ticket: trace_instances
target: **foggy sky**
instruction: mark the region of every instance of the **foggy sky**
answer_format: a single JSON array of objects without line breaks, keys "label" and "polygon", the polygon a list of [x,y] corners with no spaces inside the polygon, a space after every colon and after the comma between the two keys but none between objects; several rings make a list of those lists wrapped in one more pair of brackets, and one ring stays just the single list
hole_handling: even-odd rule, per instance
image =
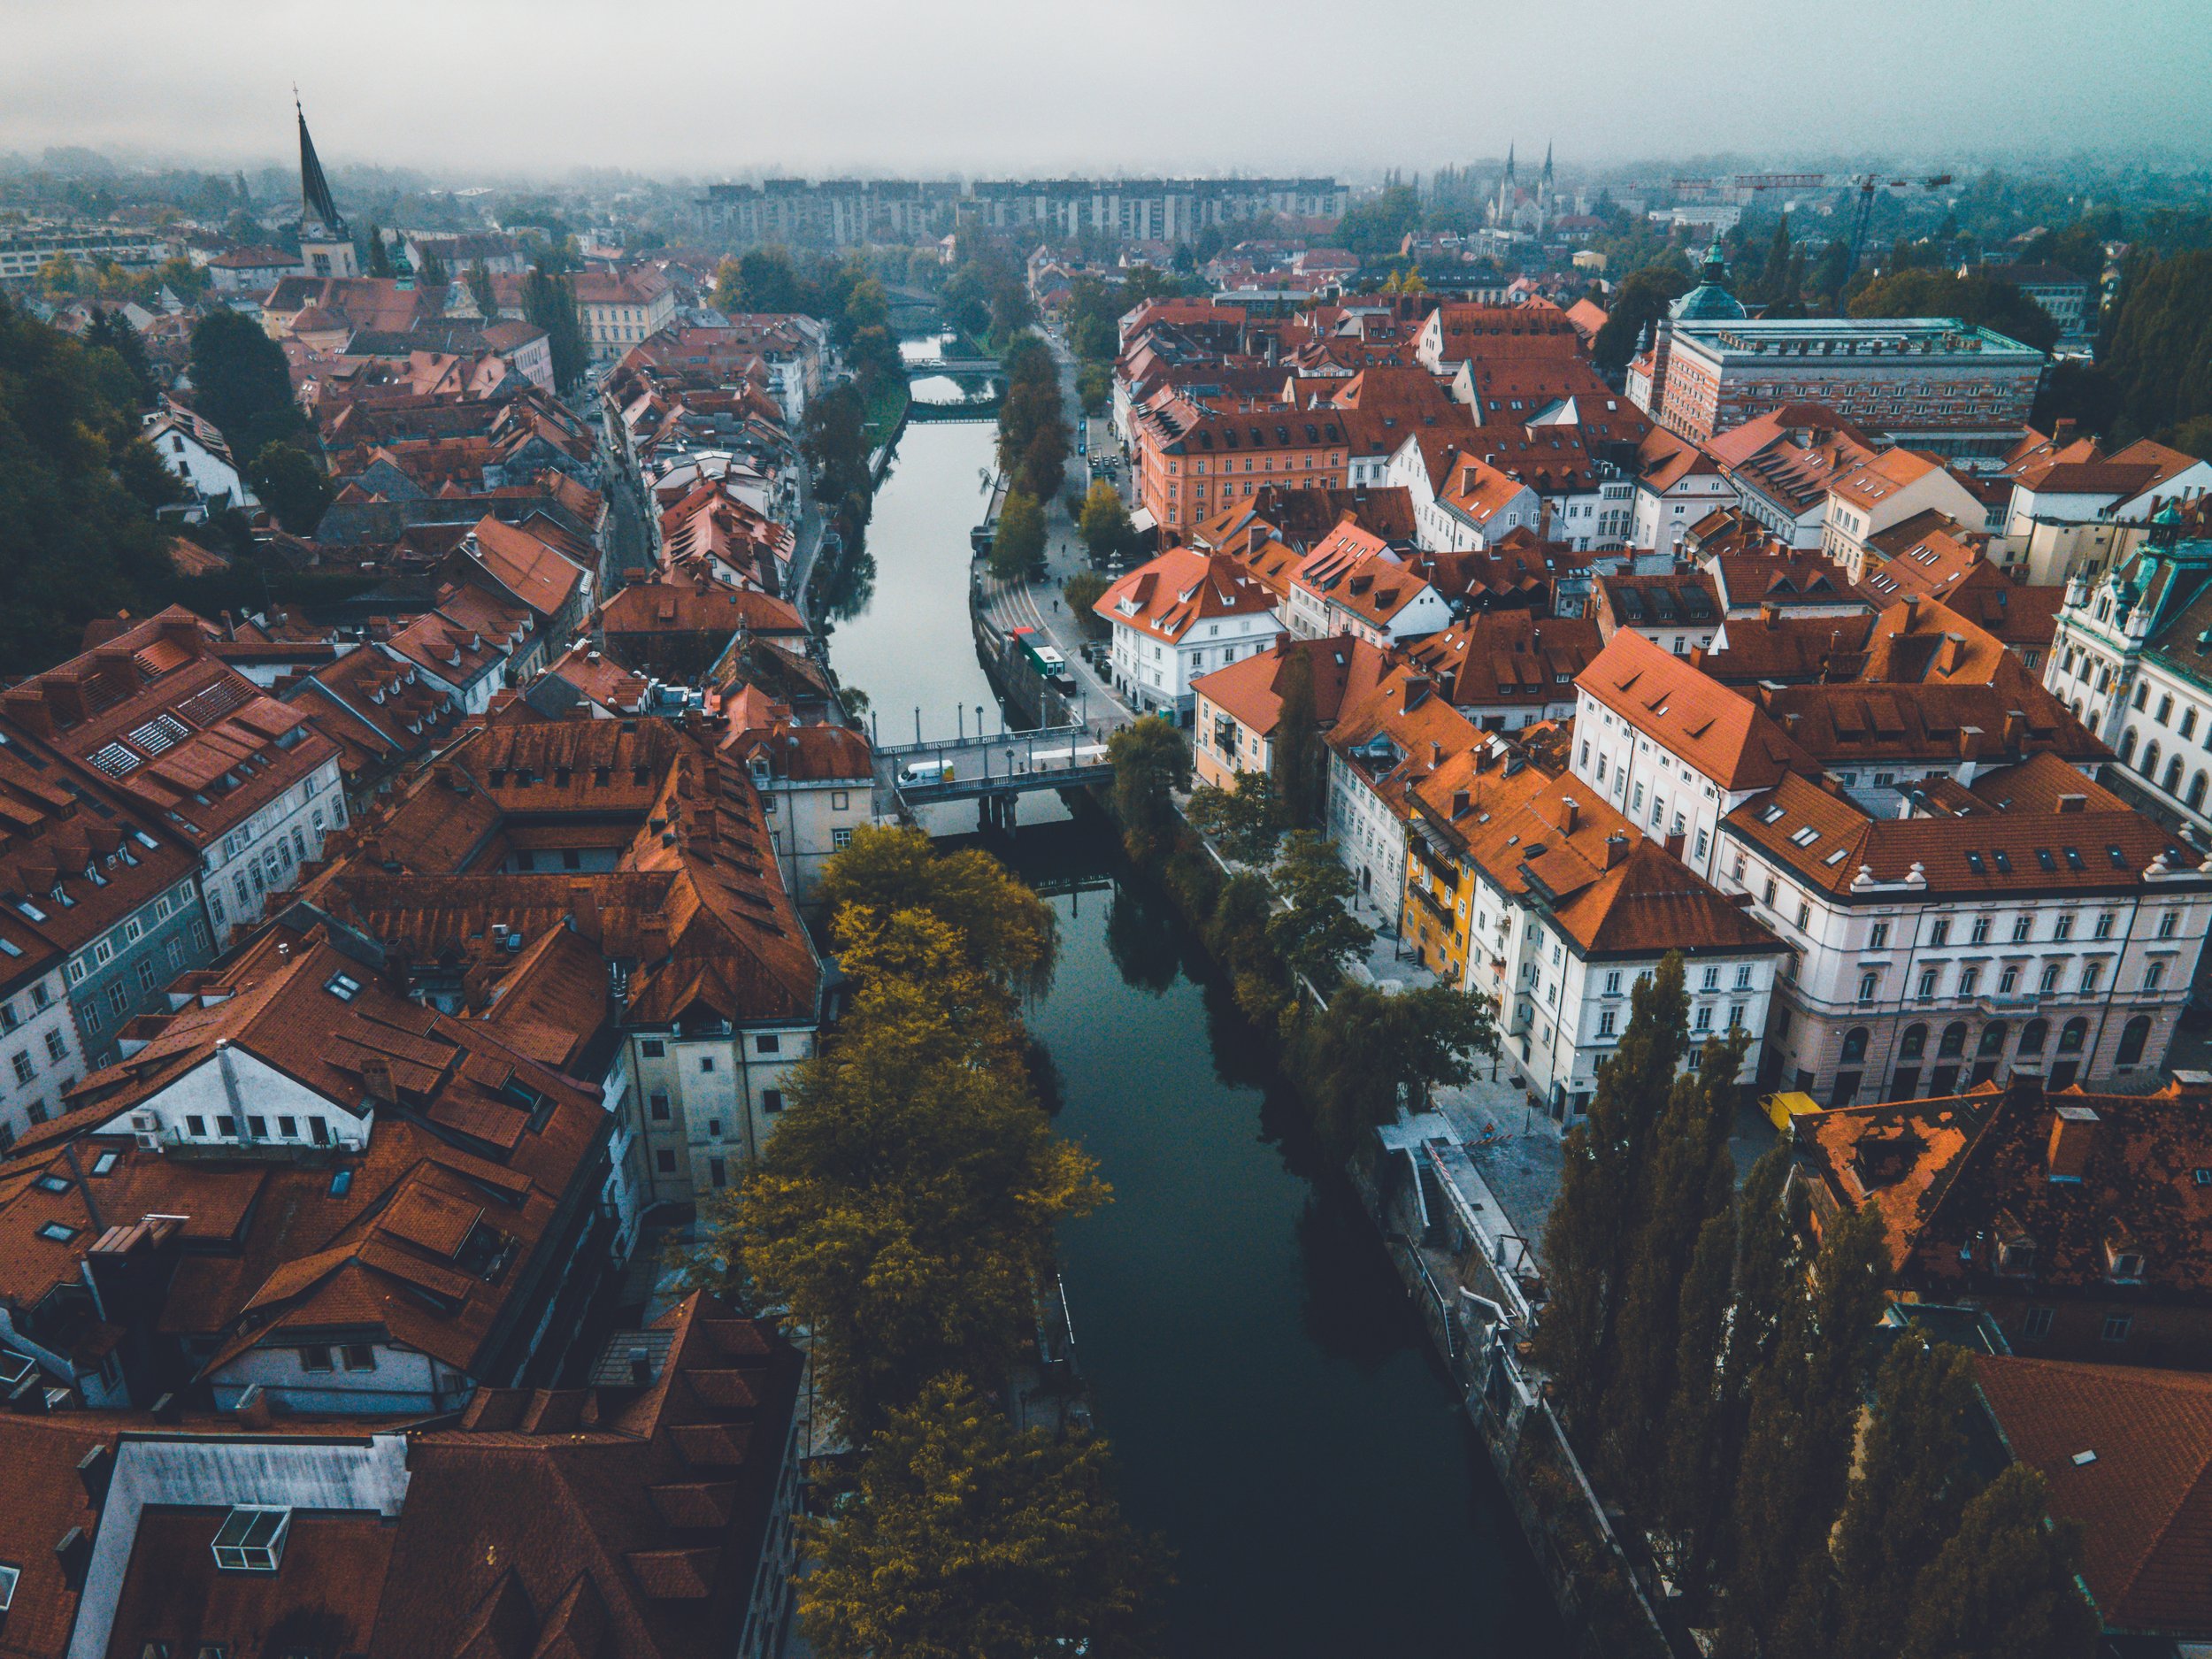
[{"label": "foggy sky", "polygon": [[2212,0],[1586,0],[1581,6],[1472,0],[385,0],[344,6],[291,0],[0,0],[0,153],[71,144],[227,166],[288,157],[295,79],[326,163],[417,165],[460,178],[605,166],[696,177],[853,171],[882,174],[1416,169],[1557,144],[1563,165],[1713,155],[1803,158],[1869,154],[1917,166],[1996,156],[2157,150],[2197,160],[2212,154]]}]

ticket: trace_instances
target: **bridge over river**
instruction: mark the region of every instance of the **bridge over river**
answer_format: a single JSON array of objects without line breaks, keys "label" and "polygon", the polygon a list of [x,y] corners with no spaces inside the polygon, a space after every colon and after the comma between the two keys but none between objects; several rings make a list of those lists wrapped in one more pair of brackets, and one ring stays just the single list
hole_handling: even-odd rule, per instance
[{"label": "bridge over river", "polygon": [[878,800],[895,799],[906,810],[971,799],[979,802],[979,820],[984,827],[1012,827],[1017,798],[1031,792],[1084,788],[1110,780],[1113,770],[1107,757],[1107,730],[1083,724],[1068,725],[874,749]]}]

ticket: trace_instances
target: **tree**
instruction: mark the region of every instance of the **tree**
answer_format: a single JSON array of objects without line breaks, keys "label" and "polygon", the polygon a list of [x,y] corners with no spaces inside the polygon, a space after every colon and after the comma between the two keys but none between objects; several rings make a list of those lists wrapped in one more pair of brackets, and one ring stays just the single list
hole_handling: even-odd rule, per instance
[{"label": "tree", "polygon": [[1132,534],[1131,520],[1119,492],[1110,481],[1100,480],[1092,484],[1085,498],[1078,526],[1092,558],[1102,562],[1113,558],[1128,548]]},{"label": "tree", "polygon": [[1640,1179],[1653,1126],[1667,1104],[1686,1041],[1687,1003],[1681,956],[1671,951],[1650,979],[1640,977],[1632,987],[1631,1016],[1613,1055],[1601,1063],[1590,1110],[1566,1137],[1560,1190],[1546,1225],[1545,1253],[1550,1296],[1536,1336],[1538,1360],[1555,1379],[1555,1393],[1571,1424],[1594,1430],[1597,1408],[1612,1379],[1612,1328],[1623,1282]]},{"label": "tree", "polygon": [[1130,856],[1139,864],[1149,863],[1171,844],[1174,820],[1172,793],[1187,786],[1190,771],[1189,755],[1178,731],[1167,719],[1153,713],[1114,732],[1108,741],[1109,757],[1114,771],[1112,801]]},{"label": "tree", "polygon": [[714,1220],[713,1252],[757,1306],[780,1307],[810,1332],[815,1377],[850,1433],[862,1440],[948,1371],[1003,1379],[1033,1329],[1038,1297],[1051,1269],[1056,1224],[1092,1209],[1106,1196],[1087,1156],[1053,1134],[1030,1089],[1021,1037],[1002,988],[970,964],[972,948],[956,928],[922,910],[904,910],[854,956],[859,989],[834,1041],[797,1068],[780,1127]]},{"label": "tree", "polygon": [[1346,213],[1340,221],[1333,239],[1335,243],[1365,259],[1377,259],[1399,251],[1407,235],[1420,225],[1420,203],[1412,187],[1397,185],[1386,188],[1379,196],[1359,204]]},{"label": "tree", "polygon": [[2044,1478],[2030,1467],[2011,1464],[1966,1507],[1958,1530],[1918,1577],[1901,1651],[1902,1659],[2088,1659],[2097,1646],[2098,1620],[2078,1590],[2082,1532],[2078,1522],[2047,1523]]},{"label": "tree", "polygon": [[1095,417],[1104,411],[1110,397],[1113,385],[1113,371],[1109,364],[1094,361],[1086,361],[1079,367],[1076,382],[1079,399],[1085,414]]},{"label": "tree", "polygon": [[86,349],[111,350],[128,370],[138,388],[137,404],[142,408],[151,408],[158,398],[159,384],[138,333],[121,314],[96,307],[82,338]]},{"label": "tree", "polygon": [[1007,490],[993,534],[989,562],[992,574],[1002,582],[1029,580],[1042,573],[1048,530],[1039,500],[1019,486]]},{"label": "tree", "polygon": [[880,396],[884,388],[903,382],[906,370],[896,336],[887,326],[871,325],[857,331],[847,349],[846,358],[871,397]]},{"label": "tree", "polygon": [[1919,268],[1894,269],[1865,286],[1849,303],[1849,314],[1855,318],[1954,316],[1970,325],[1984,326],[2047,352],[2056,342],[2060,326],[2040,305],[2013,285],[1977,273],[1962,277],[1949,272]]},{"label": "tree", "polygon": [[1912,1616],[1915,1578],[1937,1555],[1955,1530],[1974,1487],[1967,1427],[1977,1405],[1972,1361],[1962,1349],[1927,1343],[1917,1332],[1909,1332],[1893,1346],[1878,1375],[1875,1400],[1835,1539],[1836,1615],[1834,1659],[1888,1659]]},{"label": "tree", "polygon": [[1322,741],[1310,652],[1294,649],[1284,652],[1278,683],[1279,703],[1271,759],[1276,793],[1285,825],[1296,830],[1318,824],[1326,798],[1327,756]]},{"label": "tree", "polygon": [[1794,250],[1792,244],[1788,215],[1785,212],[1778,220],[1762,265],[1759,287],[1760,297],[1770,304],[1795,297],[1786,291]]},{"label": "tree", "polygon": [[380,228],[373,222],[367,226],[365,239],[367,275],[372,278],[393,278],[395,272],[389,248]]},{"label": "tree", "polygon": [[1334,843],[1317,833],[1299,830],[1291,832],[1270,881],[1286,906],[1269,919],[1269,941],[1292,973],[1302,975],[1324,994],[1334,986],[1347,960],[1363,952],[1372,940],[1369,933],[1345,908],[1354,891],[1352,877],[1336,854]]},{"label": "tree", "polygon": [[571,279],[541,261],[531,266],[522,283],[521,305],[525,319],[547,333],[553,375],[557,388],[565,393],[573,390],[586,373],[589,356]]},{"label": "tree", "polygon": [[2108,316],[2098,363],[2118,389],[2123,411],[2120,435],[2132,437],[2170,431],[2212,411],[2212,250],[2170,255],[2130,254],[2118,296]]},{"label": "tree", "polygon": [[1646,328],[1654,326],[1666,314],[1670,303],[1693,286],[1689,275],[1675,265],[1652,265],[1630,273],[1617,287],[1607,309],[1607,320],[1593,341],[1592,353],[1594,363],[1609,373],[1618,373],[1630,361]]},{"label": "tree", "polygon": [[222,433],[234,456],[253,457],[265,445],[305,431],[307,424],[295,400],[288,369],[281,349],[254,321],[226,307],[205,315],[195,326],[191,339],[190,373],[196,409]]},{"label": "tree", "polygon": [[265,445],[248,467],[248,479],[256,495],[286,532],[311,536],[334,495],[324,471],[311,456],[294,443],[279,442]]},{"label": "tree", "polygon": [[1078,571],[1063,584],[1062,591],[1064,602],[1086,634],[1094,639],[1105,637],[1111,625],[1096,614],[1094,607],[1110,586],[1105,576],[1094,571]]},{"label": "tree", "polygon": [[1831,1223],[1812,1269],[1788,1305],[1770,1360],[1752,1383],[1735,1507],[1735,1555],[1728,1604],[1729,1624],[1767,1636],[1825,1574],[1825,1544],[1845,1496],[1859,1406],[1886,1264],[1881,1215],[1871,1207],[1847,1212]]},{"label": "tree", "polygon": [[1660,1502],[1666,1410],[1677,1390],[1683,1287],[1708,1224],[1732,1208],[1735,1194],[1734,1166],[1727,1141],[1735,1117],[1734,1084],[1748,1037],[1740,1032],[1706,1044],[1695,1070],[1677,1077],[1651,1135],[1640,1180],[1613,1336],[1615,1352],[1601,1414],[1604,1463],[1617,1487],[1642,1507],[1655,1508]]},{"label": "tree", "polygon": [[749,250],[733,263],[726,260],[718,269],[715,297],[716,309],[727,312],[792,312],[804,310],[804,286],[790,252],[782,247],[764,247]]},{"label": "tree", "polygon": [[466,277],[468,289],[481,318],[487,326],[497,320],[501,314],[495,288],[490,272],[480,259],[470,265]]},{"label": "tree", "polygon": [[832,939],[842,966],[852,972],[879,955],[876,944],[897,917],[919,910],[943,924],[957,935],[967,967],[1012,995],[1041,995],[1050,985],[1056,950],[1056,926],[1052,909],[988,854],[974,848],[942,854],[918,828],[862,826],[825,870],[817,896],[831,920]]},{"label": "tree", "polygon": [[1240,773],[1234,787],[1225,789],[1205,784],[1192,791],[1185,814],[1191,826],[1212,840],[1226,857],[1246,864],[1264,866],[1272,863],[1280,829],[1271,781],[1267,772]]},{"label": "tree", "polygon": [[427,289],[442,289],[449,285],[450,276],[442,260],[432,248],[423,248],[414,268],[414,277],[419,287]]},{"label": "tree", "polygon": [[1041,1430],[1018,1430],[963,1377],[936,1380],[910,1409],[894,1413],[863,1462],[853,1496],[807,1532],[815,1570],[798,1580],[800,1623],[815,1651],[831,1659],[1039,1659],[1048,1654],[1087,1655],[1089,1659],[1150,1659],[1161,1637],[1155,1599],[1163,1579],[1159,1545],[1132,1532],[1110,1491],[1110,1464],[1104,1443],[1080,1433],[1058,1441]]},{"label": "tree", "polygon": [[1326,1010],[1298,1040],[1299,1073],[1309,1081],[1325,1140],[1348,1156],[1359,1134],[1373,1125],[1394,1122],[1400,1109],[1425,1110],[1434,1088],[1464,1084],[1472,1078],[1477,1056],[1495,1056],[1500,1048],[1493,1002],[1446,986],[1425,987],[1394,993],[1347,982],[1333,992]]},{"label": "tree", "polygon": [[174,485],[139,434],[139,385],[120,355],[81,344],[0,298],[0,657],[25,674],[73,652],[86,620],[127,607],[140,615],[157,607],[170,573],[162,555],[169,538],[152,519],[150,503],[174,494]]}]

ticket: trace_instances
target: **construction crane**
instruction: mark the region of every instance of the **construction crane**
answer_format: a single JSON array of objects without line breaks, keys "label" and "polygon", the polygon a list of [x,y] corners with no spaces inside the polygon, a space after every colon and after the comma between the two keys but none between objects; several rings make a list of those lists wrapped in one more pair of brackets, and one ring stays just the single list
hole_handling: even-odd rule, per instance
[{"label": "construction crane", "polygon": [[1922,179],[1885,179],[1878,175],[1867,175],[1854,180],[1858,193],[1850,237],[1850,260],[1847,271],[1855,273],[1869,234],[1877,189],[1886,189],[1894,196],[1917,188],[1924,190],[1935,190],[1951,183],[1954,175],[1943,174]]}]

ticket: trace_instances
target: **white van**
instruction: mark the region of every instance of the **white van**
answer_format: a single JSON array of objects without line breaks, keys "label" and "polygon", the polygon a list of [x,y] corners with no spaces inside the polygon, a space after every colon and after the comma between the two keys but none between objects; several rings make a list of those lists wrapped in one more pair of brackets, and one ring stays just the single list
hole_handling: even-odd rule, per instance
[{"label": "white van", "polygon": [[955,768],[952,762],[942,760],[930,760],[910,764],[902,768],[897,775],[897,781],[900,787],[955,781]]}]

